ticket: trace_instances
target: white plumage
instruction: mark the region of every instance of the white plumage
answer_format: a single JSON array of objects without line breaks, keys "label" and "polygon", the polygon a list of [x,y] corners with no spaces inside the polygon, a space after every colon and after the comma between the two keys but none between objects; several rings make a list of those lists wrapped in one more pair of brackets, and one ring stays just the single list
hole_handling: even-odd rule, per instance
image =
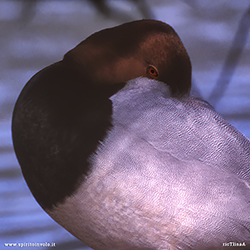
[{"label": "white plumage", "polygon": [[68,230],[83,240],[96,249],[138,249],[142,243],[145,249],[204,249],[208,246],[215,249],[223,249],[223,242],[250,242],[250,180],[249,176],[250,144],[249,140],[227,122],[206,102],[198,98],[188,96],[177,99],[171,97],[167,86],[163,83],[145,78],[138,78],[128,82],[127,86],[111,97],[113,105],[113,127],[109,132],[107,137],[99,147],[96,154],[91,157],[92,172],[75,194],[49,214]]}]

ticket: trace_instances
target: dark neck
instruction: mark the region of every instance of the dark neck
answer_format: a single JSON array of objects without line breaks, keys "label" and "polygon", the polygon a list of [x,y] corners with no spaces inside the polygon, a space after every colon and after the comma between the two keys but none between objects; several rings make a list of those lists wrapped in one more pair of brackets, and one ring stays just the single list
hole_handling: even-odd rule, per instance
[{"label": "dark neck", "polygon": [[111,126],[112,104],[107,95],[108,91],[99,91],[93,88],[89,82],[83,82],[78,73],[73,70],[67,68],[62,61],[45,69],[40,72],[30,80],[22,92],[16,104],[13,116],[12,130],[13,136],[13,142],[16,154],[22,169],[23,174],[29,187],[39,204],[45,209],[50,209],[55,205],[62,202],[66,196],[70,196],[76,189],[86,175],[91,171],[91,167],[88,161],[90,155],[96,150],[98,143],[104,139],[107,131]]}]

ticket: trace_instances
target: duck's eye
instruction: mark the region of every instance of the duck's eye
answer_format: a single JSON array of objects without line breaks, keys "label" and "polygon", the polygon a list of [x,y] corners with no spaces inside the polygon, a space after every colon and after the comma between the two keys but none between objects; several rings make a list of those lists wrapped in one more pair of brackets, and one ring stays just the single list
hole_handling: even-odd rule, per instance
[{"label": "duck's eye", "polygon": [[149,65],[147,69],[147,74],[151,76],[153,78],[157,78],[158,76],[158,70],[156,69],[157,68],[151,65]]}]

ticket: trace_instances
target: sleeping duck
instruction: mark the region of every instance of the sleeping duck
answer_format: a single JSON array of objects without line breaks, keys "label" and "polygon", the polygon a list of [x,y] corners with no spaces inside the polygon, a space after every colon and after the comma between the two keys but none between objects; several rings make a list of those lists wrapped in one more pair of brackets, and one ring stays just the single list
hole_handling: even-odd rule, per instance
[{"label": "sleeping duck", "polygon": [[178,250],[225,249],[225,246],[250,246],[250,141],[219,115],[209,103],[190,94],[191,84],[191,63],[187,52],[179,37],[172,27],[162,22],[154,20],[140,20],[127,23],[95,33],[67,53],[62,60],[43,69],[31,78],[23,89],[15,105],[12,123],[12,133],[14,149],[25,179],[33,195],[42,208],[57,222],[72,234],[92,248],[98,250]]}]

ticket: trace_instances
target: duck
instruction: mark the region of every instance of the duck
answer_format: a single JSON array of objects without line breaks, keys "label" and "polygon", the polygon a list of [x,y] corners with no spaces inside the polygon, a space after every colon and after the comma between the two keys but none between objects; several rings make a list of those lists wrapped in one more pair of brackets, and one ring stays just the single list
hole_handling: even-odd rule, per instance
[{"label": "duck", "polygon": [[73,235],[92,248],[99,250],[151,250],[162,249],[181,250],[225,249],[225,247],[250,246],[250,140],[219,115],[211,105],[200,97],[194,96],[191,90],[192,67],[189,55],[177,33],[170,25],[158,20],[144,19],[126,23],[94,33],[64,55],[63,59],[41,70],[28,81],[19,95],[14,108],[12,120],[12,137],[14,149],[25,180],[32,194],[41,207],[58,223]]}]

